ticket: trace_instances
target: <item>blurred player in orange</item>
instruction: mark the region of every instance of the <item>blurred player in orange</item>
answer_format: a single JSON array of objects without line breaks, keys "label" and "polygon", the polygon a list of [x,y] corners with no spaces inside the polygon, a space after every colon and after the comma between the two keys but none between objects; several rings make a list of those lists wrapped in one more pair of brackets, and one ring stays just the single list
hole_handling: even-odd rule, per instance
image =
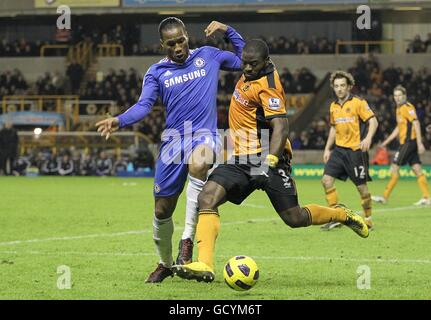
[{"label": "blurred player in orange", "polygon": [[[358,97],[351,94],[351,90],[355,84],[355,80],[351,74],[343,71],[336,71],[331,74],[330,81],[331,86],[337,98],[330,106],[330,122],[331,126],[325,149],[323,158],[325,166],[322,182],[325,190],[327,203],[332,207],[339,204],[337,192],[334,186],[334,182],[336,178],[346,182],[348,177],[356,186],[361,198],[361,204],[363,209],[366,222],[369,228],[372,228],[371,215],[371,196],[366,183],[371,180],[368,170],[369,165],[368,160],[368,151],[372,143],[372,139],[378,127],[378,122],[373,112],[366,101]],[[340,226],[340,223],[332,222],[323,226],[321,230],[331,230],[333,227]],[[331,152],[331,149],[335,142],[335,147]]]},{"label": "blurred player in orange", "polygon": [[383,196],[372,196],[373,201],[385,204],[387,201],[399,178],[399,173],[400,167],[409,164],[416,176],[418,184],[423,196],[415,205],[431,205],[430,195],[427,181],[425,176],[422,171],[421,162],[419,157],[425,150],[422,140],[420,125],[416,113],[415,108],[411,103],[407,101],[407,94],[406,89],[399,84],[394,90],[393,94],[396,105],[396,112],[397,126],[393,131],[381,145],[384,148],[393,140],[397,137],[399,138],[400,146],[394,157],[393,162],[390,169],[391,173],[391,178],[385,189]]}]

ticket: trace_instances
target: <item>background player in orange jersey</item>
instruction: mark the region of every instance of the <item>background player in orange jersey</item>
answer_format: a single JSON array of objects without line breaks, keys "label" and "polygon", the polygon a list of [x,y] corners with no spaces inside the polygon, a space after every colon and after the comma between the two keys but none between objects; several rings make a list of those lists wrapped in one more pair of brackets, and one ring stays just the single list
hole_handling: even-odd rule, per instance
[{"label": "background player in orange jersey", "polygon": [[394,98],[396,105],[396,112],[397,126],[393,131],[381,145],[381,147],[385,147],[393,140],[397,137],[399,137],[400,146],[394,157],[391,167],[391,178],[385,189],[383,196],[372,196],[373,200],[380,203],[386,203],[399,178],[399,173],[400,167],[409,164],[416,176],[421,191],[423,196],[415,205],[431,205],[430,193],[425,175],[423,173],[420,160],[419,155],[425,152],[425,148],[422,141],[420,125],[416,113],[415,108],[411,103],[407,101],[407,94],[406,90],[403,86],[399,85],[394,88]]},{"label": "background player in orange jersey", "polygon": [[[344,181],[350,178],[357,188],[361,197],[361,202],[368,227],[372,228],[371,215],[371,196],[367,185],[367,181],[371,181],[368,171],[368,151],[372,143],[372,139],[378,127],[378,122],[373,112],[366,101],[350,93],[355,83],[353,76],[349,73],[342,71],[335,71],[330,78],[330,83],[336,96],[336,100],[330,104],[330,119],[331,127],[325,148],[323,159],[325,163],[324,174],[322,180],[326,195],[326,200],[330,206],[334,206],[338,204],[338,197],[334,183],[336,178]],[[322,227],[323,230],[330,230],[336,226],[340,226],[339,223],[333,222]],[[331,149],[335,142],[335,147],[331,152]],[[368,129],[366,125],[368,122]]]}]

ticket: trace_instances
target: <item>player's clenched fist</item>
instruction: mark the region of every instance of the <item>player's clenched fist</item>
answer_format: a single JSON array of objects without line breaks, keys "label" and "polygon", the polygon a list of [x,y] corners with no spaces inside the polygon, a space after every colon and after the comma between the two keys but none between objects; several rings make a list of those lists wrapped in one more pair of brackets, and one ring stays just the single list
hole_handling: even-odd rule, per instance
[{"label": "player's clenched fist", "polygon": [[96,123],[97,131],[100,132],[102,137],[106,135],[106,140],[108,140],[111,134],[119,129],[119,119],[115,117],[110,117],[110,118],[100,121]]},{"label": "player's clenched fist", "polygon": [[207,27],[204,31],[207,38],[213,34],[218,31],[219,31],[223,33],[227,32],[228,26],[224,24],[217,21],[212,21]]}]

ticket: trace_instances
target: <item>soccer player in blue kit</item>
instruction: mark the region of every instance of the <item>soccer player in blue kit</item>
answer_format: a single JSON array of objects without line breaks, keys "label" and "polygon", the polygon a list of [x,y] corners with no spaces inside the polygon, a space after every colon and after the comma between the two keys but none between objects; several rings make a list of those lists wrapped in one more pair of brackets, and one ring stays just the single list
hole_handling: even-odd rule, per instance
[{"label": "soccer player in blue kit", "polygon": [[141,95],[138,102],[121,115],[103,120],[96,124],[100,133],[108,139],[112,132],[140,121],[148,114],[159,96],[166,109],[166,128],[162,135],[162,143],[156,165],[154,186],[155,208],[153,224],[153,237],[160,260],[156,270],[149,275],[146,282],[151,283],[162,282],[167,276],[173,276],[172,240],[173,226],[172,216],[188,175],[186,214],[185,228],[179,245],[180,249],[176,264],[190,263],[192,259],[193,244],[198,216],[197,198],[207,178],[208,171],[211,167],[220,144],[217,135],[217,117],[216,100],[219,76],[219,70],[241,70],[241,56],[244,40],[233,28],[216,21],[211,22],[205,30],[207,38],[217,31],[224,32],[224,37],[232,43],[235,53],[207,46],[191,50],[188,43],[188,35],[184,24],[179,18],[169,17],[160,22],[159,29],[161,47],[168,56],[150,67],[144,77]]}]

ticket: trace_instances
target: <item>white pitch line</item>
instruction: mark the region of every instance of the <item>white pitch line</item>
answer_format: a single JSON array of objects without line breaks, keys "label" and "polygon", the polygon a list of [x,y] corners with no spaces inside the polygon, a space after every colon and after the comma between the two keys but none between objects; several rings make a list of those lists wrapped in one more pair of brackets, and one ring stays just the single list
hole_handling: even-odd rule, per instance
[{"label": "white pitch line", "polygon": [[11,241],[7,242],[0,242],[0,246],[17,245],[17,244],[28,243],[34,243],[51,241],[74,240],[93,238],[104,237],[113,237],[129,235],[134,234],[142,234],[148,232],[150,232],[150,230],[133,230],[131,231],[122,232],[114,233],[107,233],[93,234],[76,236],[54,237],[46,238],[42,239],[20,240]]},{"label": "white pitch line", "polygon": [[[76,236],[54,237],[40,239],[20,240],[11,241],[7,242],[0,242],[0,246],[9,246],[27,243],[36,243],[52,241],[61,241],[76,240],[92,238],[107,237],[114,237],[132,235],[137,235],[151,232],[151,230],[134,230],[130,231],[113,233],[106,233],[83,235]],[[228,225],[234,225],[252,223],[267,222],[280,220],[275,218],[270,218],[268,219],[253,219],[237,221],[223,223],[223,226]],[[185,228],[181,227],[182,228],[175,228],[175,232],[181,231]]]},{"label": "white pitch line", "polygon": [[244,203],[245,204],[241,204],[241,206],[254,208],[265,209],[269,208],[268,206],[262,205],[258,205],[254,204]]},{"label": "white pitch line", "polygon": [[[132,235],[137,235],[145,233],[151,232],[151,230],[134,230],[130,231],[121,232],[113,233],[105,233],[73,236],[57,237],[44,238],[42,239],[19,240],[4,242],[0,242],[0,246],[9,246],[27,243],[36,243],[52,241],[64,241],[86,239],[93,238],[110,237],[114,237]],[[412,206],[407,206],[405,207],[398,207],[392,208],[376,209],[372,212],[390,212],[407,210],[430,209],[430,207]],[[265,219],[252,219],[230,222],[223,223],[223,226],[230,225],[235,225],[251,223],[262,222],[278,221],[278,218],[267,218]],[[253,206],[256,208],[270,208],[262,205],[257,205],[247,204],[247,206]],[[175,231],[182,231],[184,228],[176,228]]]},{"label": "white pitch line", "polygon": [[[307,261],[340,261],[360,263],[382,263],[395,264],[399,263],[410,264],[431,264],[431,260],[427,259],[398,259],[396,258],[386,259],[354,258],[330,257],[308,256],[252,256],[256,260],[284,260]],[[117,252],[81,252],[73,251],[59,252],[29,251],[17,251],[0,251],[0,254],[13,254],[20,255],[18,254],[36,255],[59,256],[69,256],[73,255],[84,256],[98,256],[125,257],[148,256],[158,256],[154,253],[139,253]],[[230,258],[230,256],[220,255],[221,258]]]}]

